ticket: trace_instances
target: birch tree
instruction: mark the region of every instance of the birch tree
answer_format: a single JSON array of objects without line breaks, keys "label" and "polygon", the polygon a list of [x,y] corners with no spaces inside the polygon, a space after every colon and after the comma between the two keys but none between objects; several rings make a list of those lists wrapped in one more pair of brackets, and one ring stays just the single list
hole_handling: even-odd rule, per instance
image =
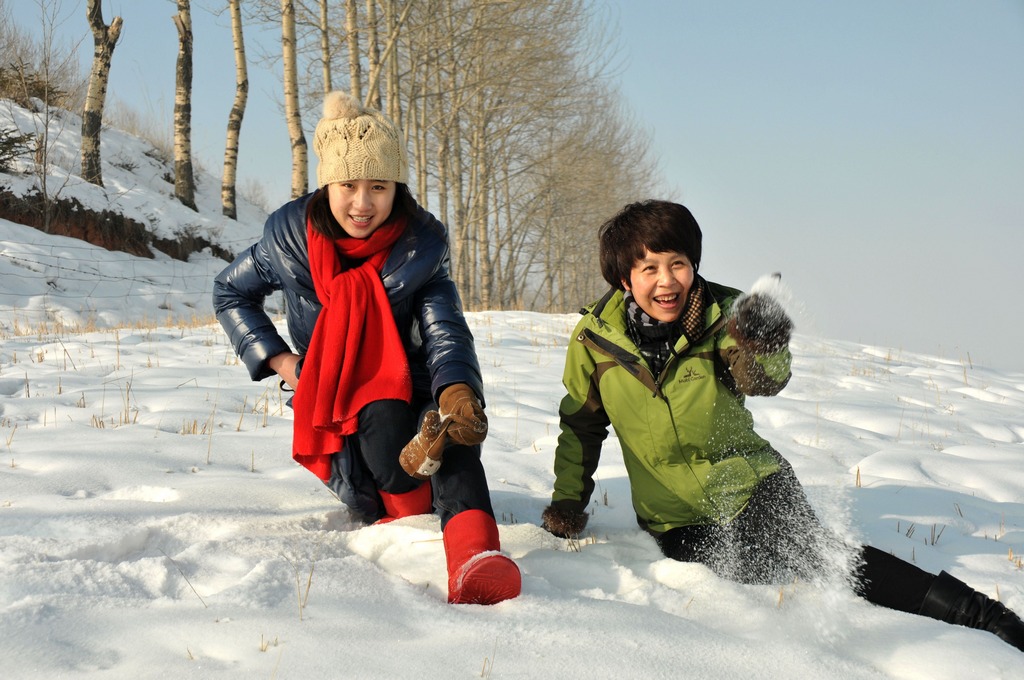
[{"label": "birch tree", "polygon": [[299,94],[295,16],[295,5],[293,0],[281,0],[282,51],[285,105],[285,114],[292,150],[292,171],[291,198],[297,198],[308,192],[308,150],[302,124]]},{"label": "birch tree", "polygon": [[325,95],[333,90],[333,82],[331,58],[332,54],[331,45],[328,0],[319,0],[319,23],[320,45],[322,69],[323,92]]},{"label": "birch tree", "polygon": [[[643,130],[620,111],[618,96],[609,86],[609,38],[595,33],[594,5],[588,0],[344,0],[333,0],[331,22],[324,19],[325,0],[294,0],[300,31],[292,57],[305,77],[301,90],[289,84],[294,69],[285,61],[286,92],[303,92],[307,98],[340,87],[388,114],[404,132],[410,159],[410,182],[417,200],[447,225],[451,246],[451,272],[467,308],[525,306],[554,311],[574,307],[600,291],[594,230],[627,201],[650,192],[656,174]],[[291,130],[301,130],[297,99],[285,107]]]},{"label": "birch tree", "polygon": [[232,219],[237,219],[236,188],[237,168],[240,132],[248,97],[248,76],[240,4],[240,0],[229,0],[229,10],[231,17],[236,73],[236,92],[234,102],[228,119],[221,194],[223,214]]},{"label": "birch tree", "polygon": [[[437,198],[437,215],[448,225],[452,243],[452,274],[469,308],[523,305],[532,302],[545,308],[565,302],[579,265],[581,288],[593,281],[594,259],[584,261],[582,244],[594,243],[593,228],[620,206],[619,198],[637,188],[621,165],[648,168],[644,149],[631,141],[645,137],[640,127],[616,127],[615,144],[634,153],[625,157],[613,151],[602,155],[587,152],[590,145],[608,151],[598,135],[609,131],[596,123],[608,112],[614,121],[617,111],[601,96],[606,90],[607,42],[590,35],[590,5],[582,0],[523,0],[513,3],[478,0],[426,0],[402,41],[406,59],[402,87],[418,178],[426,174],[429,182],[418,181],[419,194]],[[580,181],[607,189],[606,178],[621,173],[623,193],[580,190]],[[574,197],[585,193],[590,206],[584,206]]]},{"label": "birch tree", "polygon": [[191,147],[191,97],[193,68],[192,63],[193,36],[190,9],[190,0],[177,0],[178,13],[172,17],[179,35],[179,47],[176,68],[176,80],[174,118],[175,196],[180,202],[193,210],[197,210],[195,202],[195,183],[193,171]]},{"label": "birch tree", "polygon": [[345,5],[346,19],[345,17],[346,44],[348,52],[349,78],[349,93],[360,101],[363,97],[362,93],[361,70],[358,25],[358,8],[356,0],[346,0]]},{"label": "birch tree", "polygon": [[103,22],[101,0],[88,0],[86,9],[88,21],[94,38],[94,55],[82,117],[81,142],[81,176],[87,181],[103,187],[100,140],[108,79],[114,50],[122,29],[122,18],[116,15],[109,26]]},{"label": "birch tree", "polygon": [[[380,52],[378,44],[378,19],[376,7],[376,0],[366,0],[366,36],[368,69],[371,74],[378,74],[380,67]],[[377,110],[381,110],[381,97],[378,78],[371,78],[364,102],[369,106]]]},{"label": "birch tree", "polygon": [[399,18],[396,14],[395,0],[384,0],[384,21],[389,36],[387,46],[383,58],[383,67],[386,71],[385,82],[387,109],[388,116],[403,129],[402,110],[399,94],[400,72],[401,68],[397,46],[400,30],[412,7],[412,3],[408,1]]}]

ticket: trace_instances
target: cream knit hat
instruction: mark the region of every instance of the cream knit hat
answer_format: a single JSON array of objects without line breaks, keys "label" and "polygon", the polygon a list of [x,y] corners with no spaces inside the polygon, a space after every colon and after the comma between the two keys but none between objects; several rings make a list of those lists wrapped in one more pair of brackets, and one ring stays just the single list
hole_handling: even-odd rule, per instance
[{"label": "cream knit hat", "polygon": [[320,160],[317,171],[318,186],[323,187],[331,183],[357,179],[376,179],[407,183],[408,169],[401,131],[386,117],[378,111],[365,107],[354,97],[342,91],[334,91],[325,95],[323,117],[316,126],[314,137],[314,150]]}]

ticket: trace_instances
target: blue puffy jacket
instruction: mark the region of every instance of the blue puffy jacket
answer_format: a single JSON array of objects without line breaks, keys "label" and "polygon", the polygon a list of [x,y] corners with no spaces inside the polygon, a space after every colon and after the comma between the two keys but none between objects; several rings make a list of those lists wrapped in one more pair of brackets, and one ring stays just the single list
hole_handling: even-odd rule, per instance
[{"label": "blue puffy jacket", "polygon": [[[449,275],[449,250],[446,227],[432,215],[420,207],[386,259],[381,275],[412,372],[414,391],[437,399],[443,387],[456,383],[466,383],[483,399],[482,379],[472,337],[463,314],[459,294]],[[266,296],[281,289],[285,298],[289,334],[296,354],[305,355],[321,306],[317,298],[309,269],[306,228],[306,208],[314,192],[285,204],[267,218],[262,238],[234,260],[215,279],[213,295],[214,312],[255,382],[275,374],[266,364],[271,357],[291,350],[262,307]]]}]

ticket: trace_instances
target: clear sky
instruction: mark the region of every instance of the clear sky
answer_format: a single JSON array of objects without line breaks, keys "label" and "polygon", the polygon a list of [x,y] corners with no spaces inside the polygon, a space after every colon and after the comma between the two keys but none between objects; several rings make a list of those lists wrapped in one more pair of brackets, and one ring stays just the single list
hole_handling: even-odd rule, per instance
[{"label": "clear sky", "polygon": [[1019,300],[1024,287],[1024,8],[1022,0],[692,1],[617,0],[610,13],[621,27],[622,91],[641,123],[651,130],[667,178],[701,223],[705,234],[704,275],[746,288],[761,274],[778,270],[807,311],[803,331],[982,362],[1006,368],[1024,369],[1024,317]]},{"label": "clear sky", "polygon": [[[1024,0],[674,0],[593,0],[601,21],[616,31],[616,79],[638,124],[652,135],[664,175],[652,178],[651,195],[669,195],[689,205],[706,232],[702,272],[710,279],[747,289],[761,274],[780,271],[800,306],[799,331],[1024,371],[1024,315],[1019,304],[1024,278]],[[176,39],[171,0],[105,0],[103,17],[124,16],[124,35],[115,52],[109,94],[158,119],[172,109]],[[234,67],[227,16],[214,17],[205,9],[227,3],[193,0],[196,55],[193,110],[194,152],[207,169],[219,177],[227,116],[234,94]],[[271,66],[250,64],[251,92],[242,132],[240,180],[258,179],[272,203],[288,197],[290,166],[287,132],[279,112],[280,84]],[[82,0],[63,1],[61,31],[80,34],[86,64],[92,51]],[[39,9],[35,2],[6,2],[23,28],[37,31]],[[276,51],[276,32],[264,32],[263,43]],[[246,34],[253,50],[257,35]]]}]

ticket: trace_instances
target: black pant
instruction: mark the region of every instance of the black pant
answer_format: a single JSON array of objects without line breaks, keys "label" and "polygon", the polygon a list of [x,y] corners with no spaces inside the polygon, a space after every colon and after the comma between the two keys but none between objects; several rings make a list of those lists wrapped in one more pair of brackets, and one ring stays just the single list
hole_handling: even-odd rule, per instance
[{"label": "black pant", "polygon": [[[399,453],[418,431],[420,422],[427,411],[436,407],[431,401],[421,401],[418,408],[397,400],[380,400],[367,405],[358,414],[357,432],[346,440],[345,450],[335,456],[335,471],[340,477],[343,464],[348,466],[347,475],[354,481],[353,486],[361,487],[362,506],[378,504],[376,517],[383,516],[376,490],[397,494],[409,492],[418,487],[420,482],[407,474],[399,463]],[[441,519],[442,529],[456,513],[477,508],[493,515],[487,482],[481,459],[481,446],[450,445],[445,450],[441,467],[431,478],[434,506]],[[372,519],[374,512],[361,511]],[[349,506],[356,505],[343,498]]]},{"label": "black pant", "polygon": [[870,546],[851,548],[820,524],[788,462],[781,461],[782,469],[761,482],[744,510],[732,522],[722,525],[697,525],[678,527],[654,536],[663,553],[672,559],[704,563],[722,577],[745,583],[785,583],[797,578],[804,580],[811,579],[837,563],[836,558],[855,550],[853,557],[853,586],[856,593],[874,604],[916,614],[935,576],[903,560]]}]

